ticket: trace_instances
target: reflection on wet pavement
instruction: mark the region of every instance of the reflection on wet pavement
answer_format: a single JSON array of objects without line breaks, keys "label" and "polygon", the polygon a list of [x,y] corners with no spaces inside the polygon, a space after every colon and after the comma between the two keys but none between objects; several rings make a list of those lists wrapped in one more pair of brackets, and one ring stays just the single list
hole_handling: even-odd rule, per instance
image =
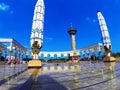
[{"label": "reflection on wet pavement", "polygon": [[[50,75],[48,76],[52,78],[68,89],[73,90],[83,89],[84,90],[113,90],[120,89],[119,82],[120,84],[120,69],[119,67],[120,63],[118,62],[119,63],[113,62],[90,62],[86,61],[82,62],[80,63],[82,64],[74,65],[75,69],[74,71],[68,71],[58,72],[60,71],[52,73],[50,71],[47,73],[42,72],[43,74],[38,77],[42,77],[43,78],[39,78],[39,82],[40,81],[44,78],[44,75]],[[45,80],[47,81],[42,81],[42,86],[47,86],[53,83],[49,80]],[[48,66],[50,66],[49,64]]]},{"label": "reflection on wet pavement", "polygon": [[[51,64],[45,63],[42,68],[43,69],[37,68],[33,68],[28,70],[25,74],[21,76],[21,78],[25,76],[26,76],[22,82],[21,80],[13,81],[11,80],[9,85],[11,85],[9,90],[82,90],[119,90],[120,88],[120,84],[119,86],[120,80],[120,63],[118,62],[93,62],[83,61],[76,64],[74,64],[66,63],[57,65],[55,64]],[[15,85],[12,86],[13,82]],[[5,89],[4,89],[2,90],[7,90]]]}]

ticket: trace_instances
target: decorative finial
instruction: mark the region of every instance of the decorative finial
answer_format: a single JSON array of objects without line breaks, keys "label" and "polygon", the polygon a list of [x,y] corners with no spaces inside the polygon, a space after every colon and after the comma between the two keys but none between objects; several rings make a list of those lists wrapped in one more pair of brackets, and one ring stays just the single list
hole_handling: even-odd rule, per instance
[{"label": "decorative finial", "polygon": [[73,27],[72,21],[70,24],[71,28]]},{"label": "decorative finial", "polygon": [[100,12],[98,9],[97,12]]}]

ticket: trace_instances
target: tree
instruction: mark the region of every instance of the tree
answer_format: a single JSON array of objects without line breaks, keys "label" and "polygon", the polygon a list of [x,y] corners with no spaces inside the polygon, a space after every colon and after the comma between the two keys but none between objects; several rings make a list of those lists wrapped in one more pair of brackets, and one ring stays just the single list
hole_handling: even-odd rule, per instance
[{"label": "tree", "polygon": [[116,57],[120,57],[120,52],[116,52],[118,53],[112,53],[112,56]]}]

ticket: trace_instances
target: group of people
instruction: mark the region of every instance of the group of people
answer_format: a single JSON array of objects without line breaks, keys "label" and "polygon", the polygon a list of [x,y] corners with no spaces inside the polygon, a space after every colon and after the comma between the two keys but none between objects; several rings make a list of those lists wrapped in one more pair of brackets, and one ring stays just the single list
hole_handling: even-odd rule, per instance
[{"label": "group of people", "polygon": [[12,64],[10,63],[15,64],[19,64],[21,62],[17,59],[19,58],[14,58],[16,59],[6,60],[8,63],[8,64]]},{"label": "group of people", "polygon": [[[102,56],[98,56],[98,57],[94,54],[85,58],[82,58],[78,57],[77,60],[79,61],[84,60],[82,61],[87,60],[95,61],[98,60],[102,60]],[[72,62],[74,59],[76,58],[72,58]]]},{"label": "group of people", "polygon": [[98,56],[98,57],[93,54],[93,55],[87,57],[87,58],[85,59],[94,61],[97,60],[102,60],[102,56]]},{"label": "group of people", "polygon": [[6,59],[2,56],[0,56],[0,61],[4,61]]},{"label": "group of people", "polygon": [[12,64],[11,63],[15,64],[19,64],[20,62],[18,58],[11,58],[11,59],[8,57],[4,58],[6,57],[0,56],[0,62],[4,62],[8,64]]}]

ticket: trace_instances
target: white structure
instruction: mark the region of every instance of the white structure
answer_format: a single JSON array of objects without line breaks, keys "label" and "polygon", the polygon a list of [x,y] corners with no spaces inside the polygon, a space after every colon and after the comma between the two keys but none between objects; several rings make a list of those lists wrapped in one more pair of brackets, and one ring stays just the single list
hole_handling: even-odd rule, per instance
[{"label": "white structure", "polygon": [[[88,54],[92,52],[93,53],[102,51],[100,52],[104,52],[104,48],[102,43],[98,43],[93,45],[92,45],[85,48],[80,49],[73,51],[61,51],[63,52],[60,51],[56,52],[52,52],[42,51],[39,53],[39,57],[46,58],[48,57],[51,58],[51,59],[56,57],[57,58],[62,58],[60,57],[67,58],[70,56],[74,56],[75,53],[77,55],[75,56],[80,56],[81,53],[82,57],[85,53],[89,53]],[[28,52],[30,55],[31,51],[31,50],[29,50]]]},{"label": "white structure", "polygon": [[34,41],[38,41],[40,47],[41,45],[42,47],[43,39],[43,33],[44,19],[44,4],[43,0],[38,0],[35,6],[34,14],[33,19],[32,29],[31,36],[31,48],[32,46],[34,42]]},{"label": "white structure", "polygon": [[[103,51],[103,45],[101,43],[97,43],[97,44],[92,45],[88,47],[73,51],[69,51],[55,52],[51,52],[41,51],[40,55],[39,53],[40,58],[43,54],[43,58],[47,58],[49,55],[50,58],[54,58],[56,55],[56,58],[60,58],[62,56],[63,58],[67,57],[66,58],[69,56],[73,56],[75,52],[79,57],[80,53],[81,53],[83,56],[85,52],[90,53],[91,50],[94,54],[95,51],[99,51],[97,52],[102,51]],[[10,43],[10,46],[5,46],[4,44],[0,44],[0,48],[4,50],[7,49],[8,51],[12,51],[12,53],[10,54],[17,52],[18,56],[20,53],[21,56],[25,54],[27,55],[25,56],[30,56],[31,54],[31,50],[28,50],[20,44],[15,40],[11,38],[10,39],[6,38],[8,39],[4,38],[0,38],[0,43]]]},{"label": "white structure", "polygon": [[7,49],[7,46],[1,43],[0,44],[0,49]]},{"label": "white structure", "polygon": [[[109,49],[110,51],[111,47],[111,42],[108,30],[105,20],[101,12],[99,10],[97,13],[99,22],[102,35],[103,41],[103,45],[107,47],[107,49]],[[110,52],[109,55],[107,56],[110,56]]]},{"label": "white structure", "polygon": [[23,56],[25,52],[26,53],[28,50],[14,39],[12,38],[0,38],[0,43],[9,43],[9,47],[8,45],[0,44],[0,50],[1,48],[3,52],[4,50],[7,54],[8,50],[9,52],[10,57],[12,57],[12,54],[15,54],[21,56],[19,55]]},{"label": "white structure", "polygon": [[0,43],[10,43],[10,47],[9,45],[8,47],[2,44],[1,45],[5,47],[3,48],[7,48],[11,51],[16,48],[17,49],[25,51],[26,51],[28,50],[14,39],[12,38],[0,38]]},{"label": "white structure", "polygon": [[[34,42],[37,41],[40,48],[41,46],[42,48],[43,38],[43,34],[44,18],[44,13],[45,9],[44,4],[44,0],[38,0],[35,6],[33,21],[32,27],[31,38],[31,42],[30,40],[31,46],[32,47]],[[56,55],[57,57],[61,57],[63,55],[64,57],[68,57],[68,55],[71,56],[76,56],[80,55],[80,52],[84,53],[85,51],[89,53],[90,49],[91,50],[94,52],[96,50],[100,51],[101,45],[102,44],[97,44],[89,47],[78,50],[76,50],[75,33],[76,35],[77,30],[71,26],[72,27],[68,30],[68,34],[69,33],[71,37],[72,47],[72,51],[56,52],[51,52],[41,51],[43,52],[39,53],[39,55],[37,54],[33,54],[32,52],[33,59],[39,59],[39,56],[43,55],[44,59],[45,58],[49,56],[52,58],[53,57]],[[31,52],[30,50],[29,52]]]},{"label": "white structure", "polygon": [[[44,19],[44,12],[45,8],[44,5],[44,1],[42,0],[38,0],[35,6],[34,14],[33,19],[32,30],[31,35],[31,39],[30,44],[31,42],[31,48],[33,44],[35,42],[33,41],[38,41],[39,48],[40,47],[42,47],[43,39],[43,33]],[[38,55],[36,54],[34,55],[33,56],[34,59],[38,59]]]},{"label": "white structure", "polygon": [[90,53],[91,50],[94,54],[95,51],[100,52],[98,51],[103,51],[103,45],[100,43],[97,44],[95,44],[91,46],[78,50],[74,51],[68,51],[58,52],[51,52],[41,51],[40,55],[39,55],[41,58],[42,54],[45,59],[46,57],[50,56],[50,58],[54,58],[55,54],[57,57],[57,58],[62,57],[60,56],[67,57],[69,56],[67,55],[72,56],[74,55],[74,52],[75,52],[77,56],[81,55],[79,54],[82,53],[82,56],[85,52]]}]

